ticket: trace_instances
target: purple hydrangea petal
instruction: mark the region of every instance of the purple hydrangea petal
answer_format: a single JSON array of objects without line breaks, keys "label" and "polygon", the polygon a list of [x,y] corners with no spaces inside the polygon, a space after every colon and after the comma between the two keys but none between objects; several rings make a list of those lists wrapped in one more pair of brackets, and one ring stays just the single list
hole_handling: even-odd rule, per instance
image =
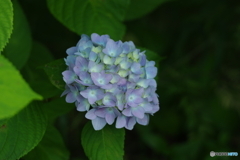
[{"label": "purple hydrangea petal", "polygon": [[89,61],[88,69],[90,69],[87,71],[92,72],[100,72],[104,69],[104,65],[102,64],[98,64],[92,61]]},{"label": "purple hydrangea petal", "polygon": [[115,112],[108,112],[106,115],[105,120],[106,118],[106,122],[110,125],[113,124],[114,121],[116,117],[117,116],[113,113]]},{"label": "purple hydrangea petal", "polygon": [[96,118],[97,117],[95,113],[96,109],[92,109],[88,111],[85,115],[86,118],[92,120]]},{"label": "purple hydrangea petal", "polygon": [[140,118],[140,119],[144,117],[144,113],[145,113],[143,109],[144,108],[138,107],[132,107],[131,109],[132,113],[135,117]]},{"label": "purple hydrangea petal", "polygon": [[96,118],[92,120],[92,124],[94,129],[97,130],[101,130],[106,124],[106,120],[104,118],[96,117]]},{"label": "purple hydrangea petal", "polygon": [[128,117],[127,123],[125,127],[126,128],[129,130],[132,130],[134,126],[136,123],[136,118],[134,117],[130,117],[129,119]]},{"label": "purple hydrangea petal", "polygon": [[110,74],[105,74],[104,72],[98,73],[93,72],[92,74],[91,72],[91,77],[95,85],[100,86],[107,85],[110,81],[112,79],[112,75]]},{"label": "purple hydrangea petal", "polygon": [[123,115],[128,116],[128,117],[133,116],[132,113],[131,108],[127,108],[123,110],[122,113]]},{"label": "purple hydrangea petal", "polygon": [[106,106],[111,106],[112,107],[116,105],[117,98],[112,94],[110,93],[106,93],[102,100],[103,104]]},{"label": "purple hydrangea petal", "polygon": [[142,125],[148,125],[149,121],[149,115],[147,114],[146,113],[142,119],[138,118],[136,118],[137,123],[138,123]]},{"label": "purple hydrangea petal", "polygon": [[81,100],[78,104],[77,109],[79,111],[88,111],[90,107],[90,105],[87,99],[85,99]]},{"label": "purple hydrangea petal", "polygon": [[98,117],[105,118],[105,116],[107,113],[107,112],[106,108],[100,108],[96,110],[95,113]]},{"label": "purple hydrangea petal", "polygon": [[101,89],[99,89],[95,87],[88,87],[88,89],[80,92],[80,93],[83,97],[88,99],[89,103],[92,104],[101,99],[104,97],[104,91]]},{"label": "purple hydrangea petal", "polygon": [[123,115],[119,116],[118,115],[116,122],[116,128],[124,128],[122,127],[126,126],[127,121],[125,116]]},{"label": "purple hydrangea petal", "polygon": [[63,79],[67,84],[70,84],[74,82],[77,77],[75,73],[69,70],[67,70],[63,72],[62,71]]},{"label": "purple hydrangea petal", "polygon": [[123,49],[121,48],[121,44],[119,43],[114,42],[112,39],[108,39],[107,43],[106,44],[106,48],[103,49],[103,53],[104,53],[110,56],[111,57],[116,57],[120,54],[121,54]]}]

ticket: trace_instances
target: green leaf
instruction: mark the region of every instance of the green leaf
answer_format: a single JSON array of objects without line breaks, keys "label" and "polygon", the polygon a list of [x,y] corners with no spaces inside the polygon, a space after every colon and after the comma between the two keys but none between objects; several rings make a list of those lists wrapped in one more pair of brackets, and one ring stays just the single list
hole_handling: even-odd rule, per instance
[{"label": "green leaf", "polygon": [[13,66],[10,62],[1,55],[0,58],[0,87],[1,92],[0,101],[0,119],[9,117],[14,115],[26,106],[33,100],[42,100],[41,96],[32,91],[32,90],[28,85],[23,79],[20,74]]},{"label": "green leaf", "polygon": [[42,107],[42,108],[47,115],[48,115],[50,123],[51,122],[53,122],[57,117],[66,113],[70,111],[74,108],[75,108],[75,105],[71,103],[66,103],[65,98],[66,97],[60,97],[62,98],[58,97],[60,98],[54,99],[51,101],[43,104]]},{"label": "green leaf", "polygon": [[30,152],[25,156],[21,159],[26,160],[36,160],[36,156],[37,158],[37,160],[69,160],[70,153],[69,152],[65,146],[64,142],[59,132],[56,128],[51,125],[48,127],[44,136],[40,143]]},{"label": "green leaf", "polygon": [[35,147],[39,142],[42,138],[45,132],[47,125],[47,120],[45,114],[37,104],[36,101],[35,103],[31,103],[31,104],[16,115],[8,120],[4,125],[0,127],[0,159],[3,160],[14,160],[18,159],[27,153]]},{"label": "green leaf", "polygon": [[43,70],[39,68],[36,68],[42,65],[50,62],[54,60],[54,59],[50,52],[45,46],[38,42],[33,42],[32,50],[29,58],[27,64],[23,67],[21,71],[22,71],[24,77],[28,82],[32,89],[41,95],[45,98],[50,98],[54,96],[59,94],[60,96],[60,91],[53,85],[52,84]]},{"label": "green leaf", "polygon": [[88,122],[84,127],[81,135],[82,145],[86,154],[90,160],[121,160],[123,159],[124,151],[124,140],[125,130],[123,129],[116,129],[113,125],[109,126],[109,125],[105,126],[102,130],[98,131],[95,131],[92,126],[90,122]]},{"label": "green leaf", "polygon": [[30,54],[32,42],[30,32],[30,28],[29,28],[27,20],[23,12],[21,7],[17,1],[15,0],[13,0],[14,16],[14,21],[13,28],[14,26],[13,32],[10,39],[9,38],[9,42],[3,51],[3,55],[7,58],[14,64],[17,69],[21,69],[27,61]]},{"label": "green leaf", "polygon": [[0,12],[1,10],[0,19],[0,51],[1,52],[7,43],[10,36],[12,32],[13,26],[13,9],[12,4],[10,0],[1,0],[0,3]]},{"label": "green leaf", "polygon": [[62,73],[65,69],[66,70],[67,67],[63,59],[60,59],[56,60],[47,64],[46,64],[41,68],[43,68],[45,72],[48,76],[52,84],[56,87],[62,90],[66,89],[65,88],[65,81],[64,83]]},{"label": "green leaf", "polygon": [[124,34],[125,28],[121,22],[124,18],[126,9],[127,9],[130,0],[107,0],[103,1],[97,0],[70,0],[72,1],[66,0],[47,0],[48,6],[52,14],[62,23],[67,27],[74,32],[78,34],[87,34],[89,35],[93,33],[104,34],[109,34],[113,39],[117,40],[121,39]]},{"label": "green leaf", "polygon": [[142,17],[143,16],[149,13],[155,9],[161,4],[167,1],[170,1],[168,0],[131,0],[130,3],[129,7],[127,11],[126,18],[124,19],[129,20],[131,20]]}]

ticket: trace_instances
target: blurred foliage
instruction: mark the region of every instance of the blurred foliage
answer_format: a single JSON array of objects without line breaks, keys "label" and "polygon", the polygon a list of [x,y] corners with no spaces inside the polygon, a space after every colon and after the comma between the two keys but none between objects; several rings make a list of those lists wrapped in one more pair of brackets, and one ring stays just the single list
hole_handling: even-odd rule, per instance
[{"label": "blurred foliage", "polygon": [[[209,155],[210,151],[221,152],[240,152],[240,127],[239,123],[240,119],[240,53],[240,24],[239,20],[240,12],[240,1],[232,0],[194,0],[183,0],[181,1],[174,0],[155,3],[159,6],[152,7],[153,11],[140,17],[124,22],[126,26],[126,33],[123,40],[132,40],[137,45],[158,53],[159,62],[158,83],[158,92],[161,105],[160,111],[150,118],[150,124],[146,127],[138,126],[132,131],[126,131],[125,148],[125,160],[130,160],[134,159],[143,160],[185,160],[192,159],[196,160],[221,159],[223,160],[234,159],[234,157],[217,157],[211,158]],[[32,32],[33,39],[46,46],[50,51],[55,59],[64,58],[66,55],[64,51],[77,43],[79,36],[67,29],[50,14],[45,1],[39,0],[19,0],[27,18]],[[72,111],[58,118],[55,124],[62,135],[65,143],[70,152],[71,159],[76,160],[80,159],[83,160],[87,159],[81,146],[80,139],[80,134],[84,125],[87,121],[84,117],[84,113],[80,113],[73,110]],[[71,104],[73,108],[75,104]]]}]

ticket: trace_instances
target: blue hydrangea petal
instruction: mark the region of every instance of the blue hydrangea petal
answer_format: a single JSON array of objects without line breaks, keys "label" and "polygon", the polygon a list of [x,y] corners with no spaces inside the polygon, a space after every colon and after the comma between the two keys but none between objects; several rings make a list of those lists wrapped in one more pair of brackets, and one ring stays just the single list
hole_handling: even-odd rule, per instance
[{"label": "blue hydrangea petal", "polygon": [[111,38],[107,35],[103,35],[101,36],[95,33],[94,32],[91,36],[91,40],[92,40],[94,44],[104,46],[104,48],[106,44],[108,40],[109,39]]},{"label": "blue hydrangea petal", "polygon": [[159,105],[157,105],[153,104],[152,107],[153,105],[151,113],[153,113],[151,114],[155,113],[160,110],[160,109]]},{"label": "blue hydrangea petal", "polygon": [[76,80],[76,82],[86,86],[92,86],[93,84],[93,82],[89,73],[87,72],[81,72],[79,73],[79,77],[81,80],[82,81],[78,80]]},{"label": "blue hydrangea petal", "polygon": [[99,89],[95,87],[88,87],[88,89],[80,92],[80,93],[83,97],[88,99],[89,103],[92,104],[101,99],[104,97],[104,91],[101,89]]},{"label": "blue hydrangea petal", "polygon": [[104,69],[104,65],[102,64],[98,64],[92,61],[89,61],[88,68],[89,70],[87,71],[92,72],[100,72]]},{"label": "blue hydrangea petal", "polygon": [[147,61],[145,67],[151,67],[155,66],[155,62],[153,61]]},{"label": "blue hydrangea petal", "polygon": [[109,39],[106,44],[106,48],[105,48],[101,51],[104,51],[102,52],[110,56],[111,57],[116,57],[120,55],[118,54],[121,54],[123,49],[121,48],[121,44],[119,43],[114,42],[112,39]]},{"label": "blue hydrangea petal", "polygon": [[130,108],[125,108],[122,112],[122,114],[128,117],[134,116],[132,114],[131,108],[129,107]]},{"label": "blue hydrangea petal", "polygon": [[130,82],[137,82],[139,80],[140,76],[141,75],[133,74],[133,73],[128,75],[130,76],[128,77]]},{"label": "blue hydrangea petal", "polygon": [[[107,113],[105,118],[107,123],[110,125],[113,124],[114,121],[117,116],[115,115],[114,111],[109,111],[111,112],[107,111],[109,112]],[[107,109],[111,109],[113,108],[109,108]]]},{"label": "blue hydrangea petal", "polygon": [[149,86],[149,82],[152,82],[147,79],[140,79],[137,83],[137,85],[141,87],[146,88]]},{"label": "blue hydrangea petal", "polygon": [[86,118],[92,120],[96,118],[97,117],[95,113],[96,109],[92,109],[88,111],[85,115]]},{"label": "blue hydrangea petal", "polygon": [[76,51],[77,53],[77,47],[71,47],[67,49],[66,52],[68,55],[73,55]]},{"label": "blue hydrangea petal", "polygon": [[136,123],[136,118],[134,117],[129,117],[127,121],[127,125],[126,123],[125,128],[129,129],[127,130],[132,130],[134,126]]},{"label": "blue hydrangea petal", "polygon": [[123,115],[119,116],[118,115],[116,122],[116,128],[122,128],[126,126],[127,120],[125,116]]},{"label": "blue hydrangea petal", "polygon": [[113,76],[110,82],[113,83],[117,83],[120,79],[121,77],[117,74],[113,74]]},{"label": "blue hydrangea petal", "polygon": [[132,64],[132,62],[126,57],[119,63],[121,64],[119,64],[121,68],[125,70],[129,69]]},{"label": "blue hydrangea petal", "polygon": [[100,87],[108,84],[112,78],[113,77],[112,74],[107,74],[103,72],[99,73],[97,73],[93,72],[92,74],[91,72],[91,77],[95,85],[100,86]]},{"label": "blue hydrangea petal", "polygon": [[117,101],[117,103],[116,104],[119,110],[123,110],[123,108],[125,104],[124,98],[124,94],[123,93],[119,93],[116,95]]},{"label": "blue hydrangea petal", "polygon": [[107,112],[106,108],[100,108],[95,111],[95,115],[99,116],[97,117],[105,118],[105,117],[107,113]]},{"label": "blue hydrangea petal", "polygon": [[94,61],[96,61],[98,57],[96,53],[92,51],[91,51],[89,55],[89,60]]},{"label": "blue hydrangea petal", "polygon": [[140,52],[139,55],[139,62],[141,66],[145,66],[146,64],[146,55],[144,53],[146,52],[144,51],[145,52]]},{"label": "blue hydrangea petal", "polygon": [[133,107],[131,108],[132,114],[133,115],[138,118],[140,118],[140,119],[144,117],[144,114],[145,112],[142,107]]},{"label": "blue hydrangea petal", "polygon": [[71,92],[67,94],[66,99],[67,104],[68,103],[72,103],[76,101],[76,99],[75,95]]},{"label": "blue hydrangea petal", "polygon": [[64,60],[67,66],[69,66],[71,69],[75,66],[76,56],[72,55],[68,55],[70,56],[67,56],[67,58],[64,58]]},{"label": "blue hydrangea petal", "polygon": [[96,117],[96,118],[92,120],[92,124],[94,129],[96,130],[100,130],[106,125],[106,121],[105,118]]},{"label": "blue hydrangea petal", "polygon": [[146,72],[146,77],[147,79],[151,79],[155,77],[157,74],[157,68],[152,66],[148,67],[145,68]]},{"label": "blue hydrangea petal", "polygon": [[114,95],[110,93],[106,93],[102,100],[102,101],[105,106],[109,106],[112,107],[116,105],[117,99]]},{"label": "blue hydrangea petal", "polygon": [[67,84],[70,84],[74,82],[77,77],[77,75],[73,72],[69,70],[67,70],[63,72],[62,71],[63,79]]},{"label": "blue hydrangea petal", "polygon": [[118,72],[118,74],[122,77],[126,77],[129,73],[129,71],[127,70],[120,69]]},{"label": "blue hydrangea petal", "polygon": [[147,114],[146,113],[142,119],[138,118],[136,118],[137,123],[138,123],[142,125],[148,125],[149,121],[149,115]]},{"label": "blue hydrangea petal", "polygon": [[131,67],[131,71],[135,74],[142,74],[141,65],[139,63],[135,62],[134,62]]},{"label": "blue hydrangea petal", "polygon": [[84,58],[79,56],[79,57],[76,58],[75,67],[74,65],[73,69],[76,74],[80,74],[79,73],[84,71],[84,72],[88,71],[88,61]]},{"label": "blue hydrangea petal", "polygon": [[113,65],[115,61],[115,58],[109,57],[108,55],[104,55],[103,59],[103,63],[109,65]]},{"label": "blue hydrangea petal", "polygon": [[79,101],[77,108],[78,111],[88,111],[90,109],[90,105],[87,99],[82,99],[84,100]]}]

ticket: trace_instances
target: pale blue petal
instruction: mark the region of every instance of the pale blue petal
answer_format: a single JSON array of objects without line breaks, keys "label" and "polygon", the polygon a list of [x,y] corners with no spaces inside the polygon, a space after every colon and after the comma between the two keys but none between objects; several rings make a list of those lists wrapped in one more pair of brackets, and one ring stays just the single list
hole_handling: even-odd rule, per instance
[{"label": "pale blue petal", "polygon": [[94,129],[97,130],[101,130],[106,124],[106,120],[104,118],[96,117],[96,118],[92,120],[92,124]]},{"label": "pale blue petal", "polygon": [[127,123],[126,118],[126,117],[122,115],[120,116],[118,116],[116,122],[116,128],[124,128],[122,127],[126,126],[126,121]]}]

